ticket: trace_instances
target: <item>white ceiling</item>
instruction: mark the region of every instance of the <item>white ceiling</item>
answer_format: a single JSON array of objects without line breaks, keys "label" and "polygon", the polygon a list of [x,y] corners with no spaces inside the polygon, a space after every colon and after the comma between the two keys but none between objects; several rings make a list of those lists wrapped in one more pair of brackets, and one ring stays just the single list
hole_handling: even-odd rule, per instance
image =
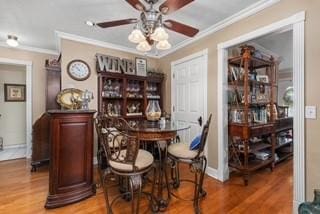
[{"label": "white ceiling", "polygon": [[292,31],[288,31],[284,32],[279,32],[264,36],[252,41],[254,42],[268,50],[274,53],[280,57],[281,61],[279,68],[280,71],[287,71],[287,73],[290,69],[292,73],[293,61],[293,36]]},{"label": "white ceiling", "polygon": [[[18,36],[20,43],[25,46],[54,50],[57,50],[55,38],[55,31],[59,31],[77,35],[130,48],[135,48],[135,45],[129,42],[127,38],[134,25],[122,26],[106,29],[101,29],[97,27],[90,27],[85,24],[85,21],[90,20],[95,22],[110,21],[120,19],[137,18],[140,13],[123,0],[0,0],[0,41],[5,41],[8,34],[13,34]],[[257,2],[257,0],[195,0],[195,1],[172,14],[165,17],[164,20],[169,18],[198,28],[202,31]],[[189,38],[171,31],[169,33],[169,42],[174,46]],[[161,0],[157,5],[161,4],[165,0]]]}]

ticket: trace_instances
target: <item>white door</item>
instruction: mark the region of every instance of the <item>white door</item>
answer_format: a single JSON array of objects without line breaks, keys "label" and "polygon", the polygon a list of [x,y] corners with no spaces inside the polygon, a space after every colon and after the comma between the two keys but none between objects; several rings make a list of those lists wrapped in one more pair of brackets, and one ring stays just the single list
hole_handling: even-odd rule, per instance
[{"label": "white door", "polygon": [[[175,122],[182,125],[186,125],[190,126],[190,129],[183,131],[178,133],[182,141],[189,143],[191,142],[193,138],[201,133],[203,124],[206,122],[206,115],[205,108],[206,110],[207,88],[207,54],[197,54],[193,57],[191,56],[184,60],[179,60],[179,62],[173,63],[172,70],[172,112],[173,118]],[[199,121],[201,120],[202,122],[201,127]]]}]

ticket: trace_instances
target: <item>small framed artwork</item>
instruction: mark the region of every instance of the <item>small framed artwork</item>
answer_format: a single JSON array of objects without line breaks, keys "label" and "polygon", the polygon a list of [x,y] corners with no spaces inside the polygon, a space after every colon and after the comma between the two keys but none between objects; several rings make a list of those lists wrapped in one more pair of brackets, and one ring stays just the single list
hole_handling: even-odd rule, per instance
[{"label": "small framed artwork", "polygon": [[26,85],[20,84],[4,84],[4,90],[5,102],[25,102],[26,100]]},{"label": "small framed artwork", "polygon": [[269,83],[269,77],[266,75],[257,75],[256,77],[258,82],[259,81],[265,83]]},{"label": "small framed artwork", "polygon": [[146,76],[147,72],[147,60],[143,58],[137,58],[139,57],[135,58],[135,60],[136,74],[139,76]]}]

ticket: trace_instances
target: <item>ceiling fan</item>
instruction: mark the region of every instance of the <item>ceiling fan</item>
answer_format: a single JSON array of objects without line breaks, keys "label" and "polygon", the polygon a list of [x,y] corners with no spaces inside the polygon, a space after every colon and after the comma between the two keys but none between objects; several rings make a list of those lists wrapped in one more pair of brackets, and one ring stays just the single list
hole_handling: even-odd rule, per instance
[{"label": "ceiling fan", "polygon": [[138,43],[137,49],[145,52],[151,50],[151,46],[156,42],[156,48],[162,50],[169,49],[171,46],[168,41],[168,35],[165,31],[164,28],[171,30],[189,37],[193,37],[200,31],[197,29],[187,25],[170,19],[162,21],[163,16],[170,14],[175,11],[181,8],[194,1],[195,0],[167,0],[159,6],[159,9],[155,9],[154,6],[159,0],[143,0],[148,4],[148,8],[138,0],[126,0],[127,4],[128,3],[137,10],[141,12],[140,19],[132,18],[98,23],[94,24],[102,28],[106,28],[130,24],[136,24],[134,29],[128,37],[130,41],[134,43]]}]

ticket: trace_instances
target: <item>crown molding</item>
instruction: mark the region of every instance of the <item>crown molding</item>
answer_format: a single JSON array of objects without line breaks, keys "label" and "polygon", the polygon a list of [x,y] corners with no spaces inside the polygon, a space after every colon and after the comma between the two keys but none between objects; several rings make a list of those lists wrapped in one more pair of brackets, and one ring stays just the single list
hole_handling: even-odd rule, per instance
[{"label": "crown molding", "polygon": [[10,47],[10,46],[5,43],[7,42],[0,42],[0,47],[4,47],[6,48],[22,50],[27,51],[40,53],[54,55],[59,55],[59,52],[55,50],[39,48],[35,47],[20,45],[16,47]]},{"label": "crown molding", "polygon": [[118,45],[89,38],[73,34],[63,32],[59,31],[55,31],[55,35],[57,40],[56,43],[58,49],[61,50],[61,39],[65,39],[73,41],[75,41],[88,44],[106,48],[108,48],[121,51],[138,55],[142,56],[143,55],[153,58],[157,58],[159,57],[154,55],[148,54],[144,54],[140,52],[135,49],[126,47],[121,45]]},{"label": "crown molding", "polygon": [[223,29],[243,19],[253,15],[277,3],[281,1],[279,0],[261,0],[257,2],[236,13],[233,15],[223,20],[200,32],[196,37],[185,40],[179,43],[169,50],[159,55],[158,57],[161,58],[175,52],[176,51],[203,38],[214,33]]}]

